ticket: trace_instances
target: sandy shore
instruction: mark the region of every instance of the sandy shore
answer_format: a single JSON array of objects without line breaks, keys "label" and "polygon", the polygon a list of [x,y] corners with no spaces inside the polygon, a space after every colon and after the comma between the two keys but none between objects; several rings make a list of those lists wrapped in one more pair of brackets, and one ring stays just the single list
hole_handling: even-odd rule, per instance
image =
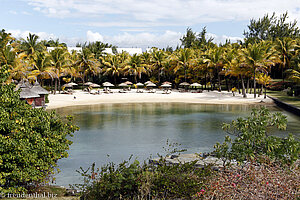
[{"label": "sandy shore", "polygon": [[144,93],[137,93],[135,89],[126,93],[119,93],[119,90],[111,90],[114,92],[109,94],[103,93],[95,95],[86,92],[80,91],[75,91],[74,95],[62,94],[55,94],[57,95],[50,94],[49,99],[50,103],[47,104],[47,109],[52,109],[70,106],[89,105],[107,103],[156,103],[163,102],[186,103],[213,104],[251,104],[262,103],[262,101],[265,103],[274,103],[270,98],[264,99],[262,95],[254,100],[253,95],[249,94],[248,93],[247,98],[243,98],[241,94],[237,94],[234,97],[231,92],[217,92],[217,91],[198,93],[181,93],[173,90],[170,94],[163,94],[163,91],[158,90],[154,93],[147,93],[145,90]]}]

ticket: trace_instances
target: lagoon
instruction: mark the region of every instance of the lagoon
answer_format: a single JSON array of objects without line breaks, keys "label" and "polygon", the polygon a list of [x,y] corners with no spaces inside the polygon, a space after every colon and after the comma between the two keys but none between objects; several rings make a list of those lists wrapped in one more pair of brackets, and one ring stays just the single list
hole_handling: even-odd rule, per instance
[{"label": "lagoon", "polygon": [[[167,147],[166,142],[181,144],[180,148],[187,149],[187,153],[193,153],[208,152],[213,150],[213,145],[217,142],[222,142],[226,134],[221,128],[223,122],[230,122],[238,117],[243,117],[248,116],[253,108],[258,108],[258,105],[211,105],[179,103],[138,103],[132,104],[128,103],[126,104],[103,104],[87,106],[68,107],[56,109],[59,114],[65,115],[70,114],[74,116],[76,124],[80,127],[80,131],[76,132],[71,139],[73,143],[70,148],[69,152],[69,157],[58,162],[59,168],[61,172],[55,176],[57,185],[68,186],[69,184],[80,183],[80,176],[75,171],[82,167],[86,170],[94,161],[98,167],[109,162],[114,162],[118,163],[123,160],[127,160],[131,155],[141,161],[151,157],[157,157],[157,153],[165,154],[163,147]],[[282,112],[288,116],[288,127],[287,131],[281,132],[273,132],[274,135],[283,136],[290,132],[300,137],[300,118],[273,106],[267,106],[273,112]]]}]

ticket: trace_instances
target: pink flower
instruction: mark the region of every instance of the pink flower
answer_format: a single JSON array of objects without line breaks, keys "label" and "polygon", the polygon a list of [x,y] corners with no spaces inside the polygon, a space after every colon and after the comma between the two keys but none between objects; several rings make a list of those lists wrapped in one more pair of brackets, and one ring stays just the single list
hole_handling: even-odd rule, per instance
[{"label": "pink flower", "polygon": [[236,184],[234,183],[231,184],[233,185],[231,186],[236,187]]}]

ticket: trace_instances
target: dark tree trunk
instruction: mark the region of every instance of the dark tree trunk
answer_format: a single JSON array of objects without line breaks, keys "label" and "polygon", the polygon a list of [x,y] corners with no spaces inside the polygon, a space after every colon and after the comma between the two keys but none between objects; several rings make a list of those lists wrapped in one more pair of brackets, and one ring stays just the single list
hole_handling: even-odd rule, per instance
[{"label": "dark tree trunk", "polygon": [[56,94],[57,88],[57,78],[55,78],[55,83],[54,90],[54,94]]},{"label": "dark tree trunk", "polygon": [[228,81],[226,77],[225,78],[226,86],[228,93],[230,91],[229,88]]},{"label": "dark tree trunk", "polygon": [[240,80],[239,76],[237,81],[238,91],[240,95],[241,93],[240,86],[240,82],[239,84]]},{"label": "dark tree trunk", "polygon": [[218,75],[218,85],[219,89],[218,87],[219,90],[217,91],[221,92],[221,78],[219,72]]},{"label": "dark tree trunk", "polygon": [[247,79],[247,86],[246,93],[250,92],[249,91],[250,80],[248,76]]},{"label": "dark tree trunk", "polygon": [[207,77],[205,73],[205,91],[207,88]]},{"label": "dark tree trunk", "polygon": [[243,76],[241,75],[242,89],[243,98],[247,98],[246,91],[245,90],[245,86]]},{"label": "dark tree trunk", "polygon": [[254,67],[254,81],[253,79],[254,85],[254,98],[256,98],[256,70]]}]

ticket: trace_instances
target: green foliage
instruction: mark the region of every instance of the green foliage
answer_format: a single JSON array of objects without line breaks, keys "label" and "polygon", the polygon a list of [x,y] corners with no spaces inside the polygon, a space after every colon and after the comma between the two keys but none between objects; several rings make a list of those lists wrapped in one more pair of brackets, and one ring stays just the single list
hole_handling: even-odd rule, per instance
[{"label": "green foliage", "polygon": [[[190,199],[199,191],[203,188],[206,181],[213,173],[209,166],[203,169],[195,167],[195,163],[196,161],[188,163],[181,163],[174,165],[168,164],[162,155],[157,163],[152,162],[140,164],[137,160],[131,161],[131,156],[128,161],[124,161],[118,165],[113,163],[109,163],[101,167],[96,169],[94,164],[86,170],[81,168],[78,172],[83,176],[84,180],[83,184],[76,184],[72,187],[78,188],[82,191],[81,195],[81,199],[87,200],[91,199],[170,199],[179,198]],[[181,150],[177,151],[173,144],[168,144],[168,146],[165,150],[169,153],[176,153],[181,152]]]},{"label": "green foliage", "polygon": [[250,117],[244,118],[239,118],[230,124],[224,124],[223,128],[226,132],[235,136],[235,139],[232,139],[228,136],[223,144],[217,143],[214,147],[216,156],[225,160],[230,160],[234,159],[240,162],[247,160],[252,160],[259,156],[268,156],[269,158],[277,160],[287,164],[291,164],[298,159],[300,152],[300,142],[294,138],[292,134],[285,138],[273,136],[268,133],[271,127],[276,127],[281,130],[286,129],[286,117],[280,113],[271,114],[268,109],[262,108],[259,110],[253,110]]},{"label": "green foliage", "polygon": [[2,84],[6,77],[2,77],[6,70],[4,66],[1,69],[0,102],[0,193],[14,193],[23,192],[46,181],[49,176],[54,173],[57,162],[60,158],[66,158],[68,155],[66,151],[72,142],[66,138],[71,135],[79,128],[73,124],[71,116],[63,119],[53,111],[49,113],[42,109],[32,109],[32,107],[19,99],[19,92],[14,91],[14,85]]},{"label": "green foliage", "polygon": [[259,20],[251,19],[250,21],[250,25],[248,25],[248,27],[249,31],[244,31],[244,35],[247,41],[251,43],[253,42],[257,42],[261,40],[273,40],[273,41],[277,38],[281,38],[288,37],[295,38],[300,36],[300,31],[298,27],[297,26],[297,21],[291,22],[287,22],[288,20],[288,14],[287,12],[282,15],[279,18],[275,16],[275,12],[271,17],[267,14],[262,18],[257,19]]},{"label": "green foliage", "polygon": [[180,40],[182,44],[180,45],[183,46],[185,48],[198,48],[202,50],[207,50],[209,46],[210,47],[214,47],[216,45],[212,43],[214,38],[210,37],[211,38],[206,38],[207,34],[206,35],[207,31],[205,26],[197,36],[197,33],[192,31],[192,29],[191,28],[187,28],[186,33]]}]

